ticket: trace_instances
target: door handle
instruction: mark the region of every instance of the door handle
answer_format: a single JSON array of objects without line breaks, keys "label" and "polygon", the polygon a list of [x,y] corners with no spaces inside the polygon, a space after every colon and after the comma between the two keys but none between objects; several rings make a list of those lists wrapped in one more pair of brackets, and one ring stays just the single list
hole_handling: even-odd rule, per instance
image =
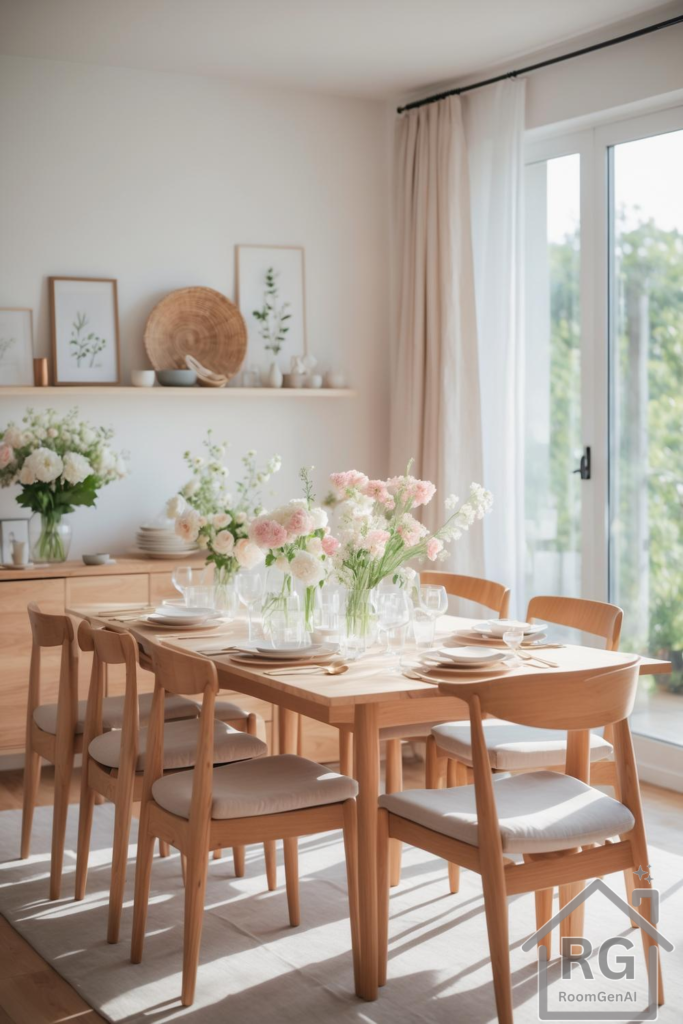
[{"label": "door handle", "polygon": [[580,474],[581,480],[591,480],[591,450],[589,446],[586,446],[580,460],[579,467],[571,472]]}]

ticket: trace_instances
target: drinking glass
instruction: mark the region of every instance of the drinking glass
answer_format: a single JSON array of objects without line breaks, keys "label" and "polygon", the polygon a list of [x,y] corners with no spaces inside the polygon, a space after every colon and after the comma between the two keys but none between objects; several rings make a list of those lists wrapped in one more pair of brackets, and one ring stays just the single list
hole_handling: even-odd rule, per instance
[{"label": "drinking glass", "polygon": [[273,612],[269,618],[267,638],[274,648],[280,648],[301,646],[306,642],[307,636],[305,628],[304,614],[297,605],[296,609],[279,609]]},{"label": "drinking glass", "polygon": [[342,588],[333,584],[327,584],[322,588],[318,589],[312,617],[313,635],[316,641],[327,642],[338,642],[340,634],[340,616],[342,604]]},{"label": "drinking glass", "polygon": [[513,655],[510,663],[517,665],[522,664],[522,659],[518,656],[517,652],[521,646],[525,635],[524,628],[512,628],[504,632],[502,638],[507,647],[512,651]]},{"label": "drinking glass", "polygon": [[174,568],[172,574],[172,582],[175,588],[182,594],[186,604],[190,603],[187,599],[186,590],[193,586],[202,586],[205,582],[205,573],[206,567],[199,568],[182,565]]},{"label": "drinking glass", "polygon": [[248,616],[248,640],[253,640],[252,612],[254,608],[261,596],[263,588],[263,577],[257,572],[242,571],[237,575],[236,582],[236,587],[239,598],[242,604],[247,608]]},{"label": "drinking glass", "polygon": [[[420,609],[430,617],[433,621],[433,629],[435,632],[436,620],[448,611],[448,595],[444,586],[428,585],[420,586],[418,596]],[[432,643],[434,639],[434,635],[432,635]]]},{"label": "drinking glass", "polygon": [[204,585],[191,585],[185,588],[184,596],[185,600],[185,605],[191,608],[215,608],[215,592],[213,587]]},{"label": "drinking glass", "polygon": [[415,642],[418,648],[431,648],[434,644],[436,619],[419,607],[415,607],[413,611],[412,623]]},{"label": "drinking glass", "polygon": [[408,625],[411,617],[412,603],[406,593],[400,590],[385,590],[378,593],[375,600],[377,609],[379,630],[383,633],[385,642],[385,653],[390,649],[399,652],[404,645]]}]

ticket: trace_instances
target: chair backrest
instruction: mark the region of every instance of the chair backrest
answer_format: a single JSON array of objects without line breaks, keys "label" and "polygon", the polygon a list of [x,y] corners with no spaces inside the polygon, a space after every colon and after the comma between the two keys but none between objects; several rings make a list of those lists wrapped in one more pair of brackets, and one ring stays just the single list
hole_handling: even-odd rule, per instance
[{"label": "chair backrest", "polygon": [[124,767],[134,772],[137,759],[139,724],[139,715],[137,681],[137,645],[131,634],[123,631],[115,631],[104,628],[93,629],[89,623],[82,621],[78,630],[78,641],[81,651],[93,652],[93,659],[84,730],[86,751],[90,741],[103,732],[102,703],[104,693],[105,665],[125,665],[125,690],[122,726],[120,764],[119,774]]},{"label": "chair backrest", "polygon": [[41,648],[62,647],[58,690],[57,737],[74,733],[77,713],[78,665],[78,649],[75,641],[73,623],[68,615],[42,612],[36,603],[30,602],[27,608],[32,636],[32,647],[30,665],[28,700],[29,720],[40,702],[41,664]]},{"label": "chair backrest", "polygon": [[152,798],[151,787],[163,772],[164,697],[166,692],[182,695],[203,695],[199,721],[199,735],[195,761],[190,817],[190,828],[197,831],[208,829],[212,802],[215,697],[219,687],[216,667],[211,661],[193,653],[154,644],[151,649],[152,660],[155,677],[155,688],[147,739],[146,763],[143,790],[143,804]]},{"label": "chair backrest", "polygon": [[617,606],[607,603],[575,598],[552,596],[536,596],[530,600],[527,611],[527,621],[531,622],[537,618],[605,638],[607,650],[618,650],[623,616],[623,611]]},{"label": "chair backrest", "polygon": [[449,595],[468,600],[481,605],[497,613],[500,618],[505,618],[508,614],[510,595],[510,589],[501,584],[490,580],[447,572],[435,571],[420,572],[420,582],[425,585],[443,586]]},{"label": "chair backrest", "polygon": [[500,677],[479,682],[464,682],[458,685],[457,695],[471,705],[476,700],[481,713],[527,726],[568,731],[593,729],[627,719],[634,705],[639,675],[639,657],[634,656],[615,668],[585,673],[572,669],[549,680],[546,675]]}]

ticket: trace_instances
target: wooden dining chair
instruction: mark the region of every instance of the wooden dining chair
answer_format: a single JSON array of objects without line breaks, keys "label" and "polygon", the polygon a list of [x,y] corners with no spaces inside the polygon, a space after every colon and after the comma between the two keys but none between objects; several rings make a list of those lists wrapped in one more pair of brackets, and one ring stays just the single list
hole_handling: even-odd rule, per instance
[{"label": "wooden dining chair", "polygon": [[[563,772],[566,746],[563,738],[553,731],[544,733],[507,722],[487,721],[484,729],[492,772],[526,771],[539,768]],[[618,650],[623,614],[619,607],[606,603],[574,598],[539,596],[531,599],[527,611],[527,621],[541,620],[580,630],[604,639],[606,650]],[[466,785],[472,778],[472,749],[469,722],[453,722],[435,725],[427,745],[431,759],[442,763],[446,759],[446,786]],[[593,782],[613,786],[618,799],[618,782],[614,763],[612,759],[611,726],[607,726],[602,736],[590,734],[591,777]],[[459,888],[459,866],[451,863],[448,870],[450,891],[455,894]],[[437,788],[443,774],[438,770],[426,781],[429,788]],[[626,874],[627,893],[633,889],[632,876]]]},{"label": "wooden dining chair", "polygon": [[[379,848],[380,886],[380,985],[386,982],[388,919],[388,840],[397,838],[481,874],[498,1020],[503,1024],[513,1021],[509,949],[507,896],[528,892],[552,893],[553,886],[559,886],[562,907],[583,890],[585,880],[622,870],[634,871],[649,862],[637,772],[628,720],[634,703],[638,681],[637,657],[617,669],[589,676],[572,673],[549,684],[543,675],[458,683],[457,693],[468,704],[471,727],[474,784],[450,789],[416,790],[380,797]],[[493,779],[482,716],[486,715],[535,728],[567,731],[566,773],[538,771]],[[585,731],[613,724],[615,759],[621,794],[619,801],[581,781],[588,776],[589,750]],[[579,938],[583,929],[583,903],[562,921],[561,934]],[[655,939],[641,928],[646,960]],[[643,918],[652,924],[648,899],[638,907]],[[536,923],[543,926],[551,917],[549,905]],[[523,854],[524,864],[511,862],[510,854]],[[663,984],[659,972],[659,1002],[663,1004]],[[651,887],[645,877],[640,886]]]},{"label": "wooden dining chair", "polygon": [[[357,982],[359,973],[359,940],[355,781],[296,755],[282,754],[215,768],[212,763],[215,725],[213,711],[218,682],[215,665],[207,658],[155,645],[152,654],[155,676],[154,701],[148,736],[138,841],[131,962],[141,963],[148,905],[154,842],[158,836],[179,850],[186,863],[182,1004],[191,1005],[194,999],[200,947],[209,851],[217,848],[283,839],[286,882],[290,925],[299,925],[297,838],[343,828],[347,870],[354,973]],[[164,723],[163,710],[166,694],[203,695],[194,769],[163,776]]]},{"label": "wooden dining chair", "polygon": [[[29,858],[33,818],[41,774],[41,758],[55,766],[55,775],[49,897],[53,901],[60,897],[64,844],[74,755],[82,751],[86,708],[86,700],[78,701],[78,650],[73,623],[68,615],[42,612],[34,602],[27,607],[32,636],[32,646],[28,689],[22,822],[20,855],[22,859]],[[41,667],[41,650],[61,647],[57,703],[41,703],[42,672]],[[120,728],[123,718],[123,697],[105,698],[102,704],[103,726],[108,729]],[[169,718],[197,717],[197,706],[184,698],[175,698],[167,704],[166,713]],[[140,716],[146,718],[151,707],[151,694],[140,697]]]},{"label": "wooden dining chair", "polygon": [[[143,776],[147,746],[147,728],[140,728],[137,683],[138,645],[129,633],[95,628],[83,621],[77,630],[80,649],[94,654],[83,741],[83,756],[75,890],[75,900],[85,898],[92,822],[95,799],[97,793],[114,803],[115,812],[107,937],[109,943],[118,943],[124,894],[133,803],[141,799]],[[169,722],[165,731],[162,765],[165,773],[193,766],[199,732],[199,718],[195,717]],[[236,729],[221,721],[215,721],[213,759],[218,765],[262,756],[267,753],[267,745],[256,736]],[[105,731],[102,722],[102,709],[105,668],[122,664],[125,668],[124,716],[121,730]],[[269,843],[268,855],[274,866],[276,856],[275,843]],[[241,847],[234,861],[243,864],[244,854]]]},{"label": "wooden dining chair", "polygon": [[[437,758],[435,744],[430,742],[433,723],[420,723],[387,727],[380,731],[380,739],[385,741],[385,789],[387,793],[400,792],[403,788],[402,742],[409,741],[426,741],[425,772],[427,787],[438,785],[440,771],[445,763]],[[449,595],[476,603],[493,612],[501,619],[508,614],[510,590],[502,584],[486,579],[438,571],[429,571],[420,573],[420,583],[426,585],[443,586]],[[346,774],[352,774],[352,734],[349,729],[340,731],[340,770]],[[402,849],[400,842],[392,843],[391,872],[392,887],[400,883]]]}]

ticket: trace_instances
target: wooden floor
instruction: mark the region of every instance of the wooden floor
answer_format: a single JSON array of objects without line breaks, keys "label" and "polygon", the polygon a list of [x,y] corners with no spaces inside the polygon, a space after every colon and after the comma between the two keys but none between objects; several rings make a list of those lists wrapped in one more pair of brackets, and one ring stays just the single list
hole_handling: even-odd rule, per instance
[{"label": "wooden floor", "polygon": [[[68,1021],[74,1024],[93,1024],[104,1021],[14,930],[4,918],[0,917],[0,1024],[57,1024]],[[683,802],[681,795],[644,784],[642,790],[649,843],[670,852],[681,852],[681,813]],[[20,808],[22,800],[22,771],[0,772],[0,811]],[[406,788],[424,786],[424,765],[417,757],[410,761],[410,747],[406,745],[404,767]],[[52,805],[52,770],[44,767],[38,798],[39,804]],[[80,773],[76,770],[72,784],[71,801],[78,802]]]}]

